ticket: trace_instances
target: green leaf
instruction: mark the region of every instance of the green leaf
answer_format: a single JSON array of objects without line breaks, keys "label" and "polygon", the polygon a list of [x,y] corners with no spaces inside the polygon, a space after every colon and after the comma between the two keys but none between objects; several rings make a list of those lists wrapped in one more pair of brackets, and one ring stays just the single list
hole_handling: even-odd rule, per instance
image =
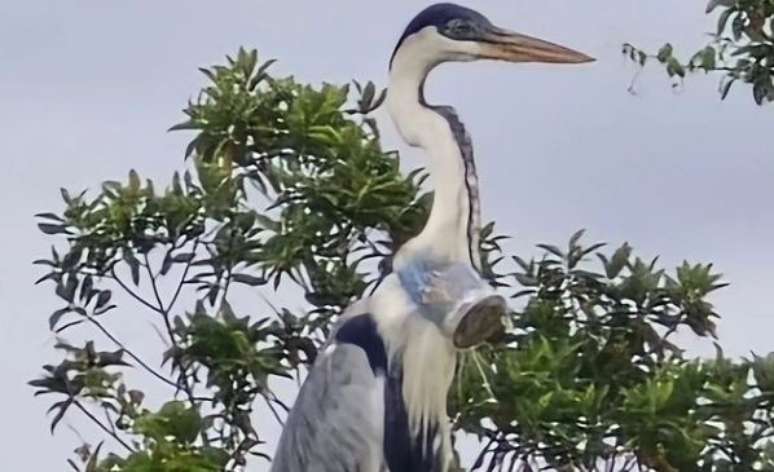
[{"label": "green leaf", "polygon": [[133,192],[137,192],[141,186],[141,180],[137,172],[133,168],[129,173],[129,190]]},{"label": "green leaf", "polygon": [[35,217],[45,219],[54,220],[62,223],[65,221],[63,218],[56,214],[52,213],[39,213],[34,215]]},{"label": "green leaf", "polygon": [[640,50],[641,51],[637,51],[638,62],[641,66],[645,66],[648,57],[646,53],[645,52]]},{"label": "green leaf", "polygon": [[669,57],[667,60],[667,71],[669,76],[671,77],[676,75],[684,79],[686,73],[683,66],[677,59],[673,57]]},{"label": "green leaf", "polygon": [[578,243],[585,233],[586,231],[585,229],[581,229],[572,235],[569,241],[569,247],[572,248],[577,247]]},{"label": "green leaf", "polygon": [[258,277],[246,274],[233,274],[232,277],[234,281],[240,283],[252,286],[258,286],[265,285],[268,281],[262,277]]},{"label": "green leaf", "polygon": [[135,286],[139,285],[140,277],[140,263],[133,253],[128,249],[124,249],[122,256],[123,260],[129,267],[132,281]]},{"label": "green leaf", "polygon": [[84,472],[98,472],[99,457],[100,451],[105,441],[101,441],[96,447],[94,451],[89,458],[85,466],[86,467]]},{"label": "green leaf", "polygon": [[538,244],[537,247],[542,249],[560,258],[560,259],[564,259],[565,257],[564,253],[556,246],[552,245],[544,244]]},{"label": "green leaf", "polygon": [[657,60],[662,63],[666,63],[669,58],[672,57],[673,49],[672,44],[667,43],[660,48],[657,54]]},{"label": "green leaf", "polygon": [[734,9],[729,8],[724,10],[723,10],[718,19],[718,22],[716,32],[718,36],[723,35],[727,25],[729,19],[730,19],[731,15],[737,11]]},{"label": "green leaf", "polygon": [[72,400],[67,400],[56,403],[49,411],[53,411],[53,409],[57,409],[57,413],[52,420],[50,427],[51,434],[53,434],[58,424],[66,413],[69,407],[72,403]]},{"label": "green leaf", "polygon": [[175,125],[169,128],[168,131],[191,130],[198,130],[202,129],[202,125],[193,121],[185,121],[187,122],[182,122]]},{"label": "green leaf", "polygon": [[255,217],[259,225],[264,228],[272,231],[279,232],[281,229],[281,225],[277,222],[266,216],[261,214],[256,214]]},{"label": "green leaf", "polygon": [[753,85],[753,94],[755,102],[759,105],[763,105],[770,97],[774,97],[774,85],[771,76],[765,72],[760,72]]},{"label": "green leaf", "polygon": [[71,234],[67,228],[67,225],[63,224],[59,224],[39,223],[38,228],[44,233],[49,235],[66,234]]},{"label": "green leaf", "polygon": [[375,86],[373,82],[369,81],[365,87],[363,93],[362,98],[362,102],[364,106],[364,111],[369,109],[375,95]]},{"label": "green leaf", "polygon": [[72,204],[73,200],[68,190],[64,188],[60,188],[60,193],[63,200],[68,206]]},{"label": "green leaf", "polygon": [[83,301],[87,300],[91,293],[93,288],[93,278],[91,275],[87,275],[82,281],[79,293],[79,300]]},{"label": "green leaf", "polygon": [[199,145],[202,140],[202,139],[201,135],[190,141],[185,150],[184,155],[186,159],[193,155],[197,150]]},{"label": "green leaf", "polygon": [[172,257],[170,252],[167,252],[163,260],[162,265],[160,269],[159,274],[163,276],[167,274],[172,267],[174,263],[173,257]]},{"label": "green leaf", "polygon": [[191,252],[187,253],[179,253],[172,257],[171,261],[175,263],[187,263],[193,260],[195,256],[195,253]]},{"label": "green leaf", "polygon": [[606,274],[609,279],[612,279],[618,276],[627,263],[630,257],[632,249],[626,242],[617,250],[616,250],[606,267]]},{"label": "green leaf", "polygon": [[755,101],[757,105],[762,105],[768,94],[768,89],[765,83],[758,81],[753,84],[753,96]]},{"label": "green leaf", "polygon": [[55,272],[51,272],[37,279],[33,284],[37,285],[47,280],[51,280],[58,281],[61,277],[60,273]]},{"label": "green leaf", "polygon": [[524,259],[518,256],[514,255],[512,258],[521,268],[522,270],[526,272],[530,272],[531,270],[531,265],[527,263]]},{"label": "green leaf", "polygon": [[104,306],[109,302],[112,296],[112,292],[109,290],[102,290],[97,297],[95,308],[96,309],[102,308]]},{"label": "green leaf", "polygon": [[745,23],[745,17],[741,14],[737,14],[734,18],[732,22],[732,31],[733,37],[735,41],[739,41],[742,37],[744,31]]},{"label": "green leaf", "polygon": [[57,325],[63,316],[71,311],[69,308],[63,308],[53,312],[49,319],[49,329],[53,331],[55,330]]},{"label": "green leaf", "polygon": [[712,70],[716,67],[716,52],[714,48],[708,45],[701,53],[701,66],[704,70],[708,72]]},{"label": "green leaf", "polygon": [[754,361],[752,365],[754,376],[758,386],[763,392],[774,392],[774,352],[764,357],[759,357],[753,353]]},{"label": "green leaf", "polygon": [[536,291],[532,289],[525,289],[527,290],[522,290],[517,292],[509,298],[516,299],[526,296],[530,296],[535,295]]},{"label": "green leaf", "polygon": [[158,412],[154,414],[148,414],[142,417],[137,420],[137,429],[148,436],[159,439],[171,436],[183,443],[193,443],[201,430],[202,422],[201,416],[196,408],[189,408],[183,401],[171,401],[164,404]]},{"label": "green leaf", "polygon": [[525,287],[534,287],[538,285],[538,280],[533,277],[523,274],[516,274],[514,275],[519,284]]},{"label": "green leaf", "polygon": [[736,80],[737,79],[734,78],[730,79],[726,79],[726,80],[721,86],[721,100],[725,100],[729,93],[731,88]]},{"label": "green leaf", "polygon": [[56,289],[56,294],[61,298],[70,303],[74,302],[75,292],[78,285],[78,281],[76,275],[70,274],[65,281],[60,281]]}]

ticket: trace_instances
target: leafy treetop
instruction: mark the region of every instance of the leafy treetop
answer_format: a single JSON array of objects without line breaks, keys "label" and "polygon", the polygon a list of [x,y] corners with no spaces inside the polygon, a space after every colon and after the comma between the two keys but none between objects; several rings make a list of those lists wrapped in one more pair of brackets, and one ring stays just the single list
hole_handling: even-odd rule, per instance
[{"label": "leafy treetop", "polygon": [[[706,11],[707,15],[718,12],[717,25],[711,34],[712,40],[703,48],[693,54],[690,58],[681,60],[670,43],[666,44],[654,55],[627,43],[623,45],[622,52],[641,66],[645,66],[647,62],[654,60],[663,65],[669,77],[674,80],[673,86],[678,87],[689,72],[721,73],[719,88],[722,100],[726,98],[734,84],[739,82],[751,85],[753,100],[760,105],[774,100],[774,0],[709,0]],[[629,89],[634,92],[634,82]]]},{"label": "leafy treetop", "polygon": [[[301,379],[335,320],[352,300],[366,295],[391,268],[391,257],[424,223],[433,194],[423,191],[424,172],[400,173],[398,154],[381,149],[377,124],[368,114],[384,100],[373,84],[355,84],[356,99],[347,86],[311,86],[269,74],[270,61],[260,64],[256,52],[242,50],[225,65],[201,70],[210,81],[185,111],[188,120],[172,128],[196,133],[186,151],[191,167],[162,190],[132,170],[126,182],[106,182],[96,195],[63,193],[64,211],[39,215],[41,230],[57,239],[50,257],[35,261],[48,270],[38,282],[50,282],[62,304],[49,317],[51,329],[62,337],[73,330],[98,336],[81,347],[60,339],[61,363],[43,366],[43,375],[30,382],[38,394],[53,395],[51,431],[68,414],[82,414],[105,433],[95,446],[84,444],[68,463],[76,471],[176,472],[241,471],[253,460],[270,460],[262,431],[268,421],[282,421],[287,406],[271,387],[281,377]],[[540,245],[543,257],[528,261],[505,253],[492,223],[482,229],[482,270],[491,283],[513,294],[512,330],[477,351],[463,354],[449,400],[454,429],[479,436],[483,448],[472,469],[509,470],[734,471],[773,470],[774,357],[732,361],[719,352],[714,360],[688,360],[671,338],[682,329],[701,337],[714,337],[716,313],[706,297],[724,285],[711,265],[683,263],[673,274],[634,255],[628,243],[608,253],[603,244],[584,245],[580,231],[564,246]],[[259,292],[269,301],[278,287],[293,287],[304,294],[308,306],[301,312],[279,307],[264,313],[238,313],[231,303],[238,286]],[[151,316],[165,342],[141,352],[121,341],[121,334],[106,327],[105,318]],[[168,396],[149,400],[140,387],[128,385],[122,374],[129,368],[141,369],[148,377],[169,387]],[[255,410],[261,402],[275,417],[256,422]]]}]

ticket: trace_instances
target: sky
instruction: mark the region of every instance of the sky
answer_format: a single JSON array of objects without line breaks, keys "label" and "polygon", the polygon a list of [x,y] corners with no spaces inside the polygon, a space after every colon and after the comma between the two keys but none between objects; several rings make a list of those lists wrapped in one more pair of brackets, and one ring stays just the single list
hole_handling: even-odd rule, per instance
[{"label": "sky", "polygon": [[[716,77],[695,76],[675,90],[659,67],[648,68],[637,78],[635,95],[626,91],[637,69],[620,55],[621,43],[628,41],[653,51],[668,40],[687,54],[701,46],[715,21],[703,15],[703,1],[646,0],[470,0],[465,3],[486,14],[495,24],[573,47],[598,58],[596,64],[574,67],[483,63],[447,65],[434,72],[426,88],[429,102],[455,105],[473,137],[480,177],[484,220],[496,220],[500,231],[513,236],[509,249],[527,256],[539,253],[534,247],[539,242],[563,243],[578,228],[587,228],[590,240],[632,244],[643,257],[661,256],[662,264],[672,268],[683,260],[713,262],[732,284],[712,299],[721,315],[719,334],[727,353],[738,356],[772,350],[771,293],[774,283],[770,268],[774,263],[774,160],[771,147],[772,107],[755,107],[748,89],[738,86],[723,103],[718,98]],[[257,48],[263,58],[279,58],[275,74],[293,74],[301,81],[341,83],[353,78],[386,84],[388,59],[397,38],[413,15],[430,2],[398,0],[388,2],[231,0],[220,2],[197,0],[133,1],[39,0],[0,3],[0,153],[4,160],[0,180],[0,261],[0,416],[5,420],[0,439],[4,470],[60,471],[78,441],[74,427],[92,444],[99,435],[76,417],[68,418],[52,437],[45,414],[50,398],[34,398],[25,382],[39,373],[41,364],[58,361],[46,318],[59,305],[49,286],[32,286],[41,271],[30,262],[46,254],[51,241],[36,230],[33,213],[62,209],[58,188],[95,189],[103,180],[124,178],[130,168],[161,183],[183,166],[183,151],[189,135],[165,131],[182,118],[181,110],[204,82],[196,67],[214,64],[241,46]],[[138,350],[159,345],[146,313],[125,310],[109,322],[112,329]],[[400,149],[409,166],[421,164],[422,154],[403,145],[383,112],[378,111],[385,147]],[[695,355],[711,354],[712,345],[682,336]],[[257,419],[270,439],[278,432],[263,415]],[[246,295],[243,303],[261,304],[258,294]],[[149,385],[150,394],[165,392]],[[266,470],[258,462],[250,470]]]}]

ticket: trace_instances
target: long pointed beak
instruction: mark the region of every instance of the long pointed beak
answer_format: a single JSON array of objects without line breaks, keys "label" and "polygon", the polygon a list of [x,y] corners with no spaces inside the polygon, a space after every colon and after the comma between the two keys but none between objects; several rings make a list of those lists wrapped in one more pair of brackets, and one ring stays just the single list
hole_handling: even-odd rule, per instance
[{"label": "long pointed beak", "polygon": [[498,28],[494,28],[482,38],[480,43],[481,51],[480,55],[484,58],[516,62],[563,63],[584,63],[596,61],[595,59],[585,54],[560,45],[536,38]]}]

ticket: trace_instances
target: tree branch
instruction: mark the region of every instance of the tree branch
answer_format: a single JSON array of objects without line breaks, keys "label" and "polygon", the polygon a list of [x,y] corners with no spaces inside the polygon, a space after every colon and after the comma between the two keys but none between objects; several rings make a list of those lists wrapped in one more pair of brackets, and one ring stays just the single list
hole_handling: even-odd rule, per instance
[{"label": "tree branch", "polygon": [[197,238],[194,243],[192,250],[192,252],[194,255],[187,263],[185,267],[179,283],[168,305],[163,311],[170,312],[177,300],[181,292],[186,280],[200,242],[200,238]]},{"label": "tree branch", "polygon": [[283,421],[269,399],[265,396],[262,395],[263,398],[267,406],[270,410],[277,421],[281,426],[285,426]]},{"label": "tree branch", "polygon": [[151,268],[149,258],[147,253],[143,254],[144,259],[146,271],[150,279],[153,292],[156,300],[158,304],[158,310],[163,313],[168,313],[164,308],[164,304],[161,298],[156,281],[156,276],[153,272]]},{"label": "tree branch", "polygon": [[176,388],[179,386],[173,381],[165,377],[151,367],[138,356],[129,349],[111,333],[98,321],[89,315],[88,320],[93,324],[107,337],[130,357],[152,375],[167,384]]},{"label": "tree branch", "polygon": [[105,425],[94,415],[87,409],[77,400],[73,400],[73,404],[85,414],[89,418],[95,423],[106,433],[112,437],[126,449],[131,453],[135,453],[135,450],[119,436],[109,428]]},{"label": "tree branch", "polygon": [[[165,310],[156,281],[156,277],[153,272],[148,255],[144,253],[145,267],[151,283],[152,288],[158,307],[152,308],[162,316],[167,334],[172,345],[179,351],[180,347],[170,320],[170,311],[172,303]],[[177,387],[181,388],[186,395],[192,406],[197,404],[193,390],[188,380],[188,373],[186,368],[182,362],[175,356],[172,357],[173,362],[180,371],[179,380],[176,384]]]},{"label": "tree branch", "polygon": [[163,314],[163,311],[162,311],[144,299],[135,292],[124,283],[117,275],[114,268],[111,268],[111,274],[110,278],[117,282],[126,292],[136,300],[145,306],[153,311],[158,313]]}]

